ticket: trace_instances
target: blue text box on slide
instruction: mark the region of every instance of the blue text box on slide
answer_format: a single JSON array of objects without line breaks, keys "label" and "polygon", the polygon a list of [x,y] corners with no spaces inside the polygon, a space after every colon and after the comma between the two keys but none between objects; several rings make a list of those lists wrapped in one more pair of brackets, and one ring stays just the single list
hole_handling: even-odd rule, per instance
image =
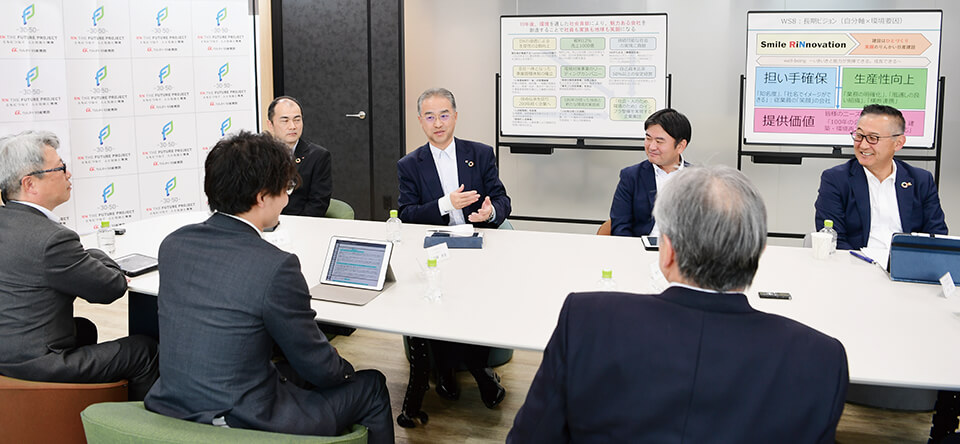
[{"label": "blue text box on slide", "polygon": [[837,103],[837,67],[757,67],[755,107],[800,108],[835,108]]}]

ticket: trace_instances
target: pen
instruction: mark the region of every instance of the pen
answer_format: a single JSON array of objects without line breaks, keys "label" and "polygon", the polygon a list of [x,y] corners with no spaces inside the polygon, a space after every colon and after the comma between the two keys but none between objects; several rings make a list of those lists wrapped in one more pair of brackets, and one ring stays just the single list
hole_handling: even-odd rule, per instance
[{"label": "pen", "polygon": [[857,251],[849,250],[850,254],[868,263],[874,264],[877,262],[876,261],[866,256],[856,252]]}]

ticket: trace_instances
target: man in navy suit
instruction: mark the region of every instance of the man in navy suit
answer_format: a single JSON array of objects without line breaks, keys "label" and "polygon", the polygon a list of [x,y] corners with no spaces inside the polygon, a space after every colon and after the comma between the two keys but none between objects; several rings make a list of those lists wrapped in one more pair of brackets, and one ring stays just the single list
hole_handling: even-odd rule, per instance
[{"label": "man in navy suit", "polygon": [[817,230],[822,229],[824,220],[832,220],[838,236],[837,249],[859,249],[863,247],[889,248],[892,234],[900,232],[920,232],[936,234],[947,234],[947,228],[936,185],[930,172],[914,167],[893,157],[905,144],[905,121],[901,112],[894,107],[873,104],[863,107],[855,131],[851,132],[854,142],[854,151],[856,158],[823,172],[816,202],[815,226]]},{"label": "man in navy suit", "polygon": [[287,146],[293,156],[300,179],[300,184],[289,197],[289,202],[281,214],[317,217],[324,217],[329,206],[332,194],[331,154],[326,148],[302,139],[303,125],[301,105],[295,98],[288,96],[281,96],[274,99],[269,105],[267,111],[267,131]]},{"label": "man in navy suit", "polygon": [[573,293],[567,297],[537,373],[507,439],[507,443],[610,442],[652,443],[691,442],[832,442],[843,409],[848,380],[846,354],[840,342],[796,321],[752,309],[743,291],[753,280],[766,239],[766,211],[758,190],[741,173],[727,166],[685,168],[662,189],[653,212],[660,227],[659,267],[671,286],[657,296],[611,292]]},{"label": "man in navy suit", "polygon": [[[449,90],[435,87],[422,93],[418,100],[418,119],[429,142],[398,160],[400,217],[403,222],[440,225],[457,225],[469,222],[478,227],[495,228],[502,224],[511,212],[510,200],[499,177],[493,149],[485,144],[454,138],[457,115],[455,98]],[[462,363],[468,367],[476,380],[484,403],[489,408],[493,408],[503,400],[505,392],[495,372],[487,366],[490,348],[442,341],[412,338],[418,344],[428,344],[438,368],[437,393],[448,399],[458,399],[460,394],[454,371]],[[425,381],[410,385],[412,391],[426,390]],[[418,408],[408,413],[417,414]]]},{"label": "man in navy suit", "polygon": [[[204,189],[214,214],[204,222],[183,227],[166,237],[159,248],[160,282],[158,300],[160,343],[160,378],[146,396],[145,408],[158,413],[201,423],[304,435],[337,435],[357,422],[369,428],[369,442],[392,443],[394,438],[389,397],[383,374],[375,370],[356,371],[328,342],[315,323],[316,314],[310,307],[311,298],[297,258],[262,239],[262,230],[275,226],[296,184],[297,172],[289,150],[270,135],[242,133],[218,141],[205,161]],[[283,367],[270,359],[275,346],[282,350],[290,364]]]},{"label": "man in navy suit", "polygon": [[652,113],[645,122],[645,133],[644,146],[648,159],[640,163],[623,169],[620,173],[620,180],[616,189],[610,211],[611,227],[611,234],[619,236],[640,236],[647,235],[658,236],[659,230],[651,213],[657,196],[657,190],[661,187],[680,170],[689,165],[681,156],[688,144],[691,136],[691,125],[686,117],[675,110],[667,108]]}]

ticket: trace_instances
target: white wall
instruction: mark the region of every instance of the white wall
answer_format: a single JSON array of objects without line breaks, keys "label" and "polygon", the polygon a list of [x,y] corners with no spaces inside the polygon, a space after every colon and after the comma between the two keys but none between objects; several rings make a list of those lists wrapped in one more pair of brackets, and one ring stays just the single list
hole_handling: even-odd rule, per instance
[{"label": "white wall", "polygon": [[[589,3],[581,0],[405,0],[405,55],[408,152],[426,141],[416,119],[416,97],[428,87],[441,86],[451,89],[457,96],[459,117],[456,132],[458,137],[495,144],[495,75],[499,70],[499,15],[667,12],[668,16],[668,71],[673,74],[672,106],[687,115],[693,124],[693,137],[685,156],[694,164],[737,164],[739,77],[744,72],[746,13],[751,10],[943,9],[941,76],[947,77],[940,194],[948,225],[954,233],[960,232],[960,176],[952,173],[960,169],[960,121],[960,54],[956,42],[960,41],[960,2],[945,0],[802,0],[632,1],[598,0]],[[563,203],[531,184],[549,182],[550,172],[540,172],[541,177],[529,177],[529,172],[538,159],[501,153],[501,175],[514,202],[514,214],[593,219],[606,219],[603,208],[608,207],[617,178],[608,174],[597,175],[588,168],[565,172],[563,179],[588,189],[597,201],[584,205],[580,196]],[[804,232],[813,229],[813,207],[821,170],[841,162],[833,159],[805,159],[802,166],[755,166],[745,157],[743,170],[760,188],[768,205],[770,232]],[[623,162],[623,166],[643,160],[643,153],[599,152],[593,161],[600,165]],[[570,156],[569,162],[584,162],[581,156]],[[932,162],[913,164],[933,170]]]}]

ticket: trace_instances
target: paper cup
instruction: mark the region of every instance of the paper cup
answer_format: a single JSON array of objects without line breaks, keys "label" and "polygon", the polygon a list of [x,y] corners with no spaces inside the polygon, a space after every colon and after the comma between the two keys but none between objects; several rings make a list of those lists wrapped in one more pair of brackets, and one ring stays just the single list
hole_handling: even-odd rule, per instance
[{"label": "paper cup", "polygon": [[823,260],[829,258],[832,241],[832,235],[828,233],[818,232],[811,233],[813,254],[816,259]]}]

